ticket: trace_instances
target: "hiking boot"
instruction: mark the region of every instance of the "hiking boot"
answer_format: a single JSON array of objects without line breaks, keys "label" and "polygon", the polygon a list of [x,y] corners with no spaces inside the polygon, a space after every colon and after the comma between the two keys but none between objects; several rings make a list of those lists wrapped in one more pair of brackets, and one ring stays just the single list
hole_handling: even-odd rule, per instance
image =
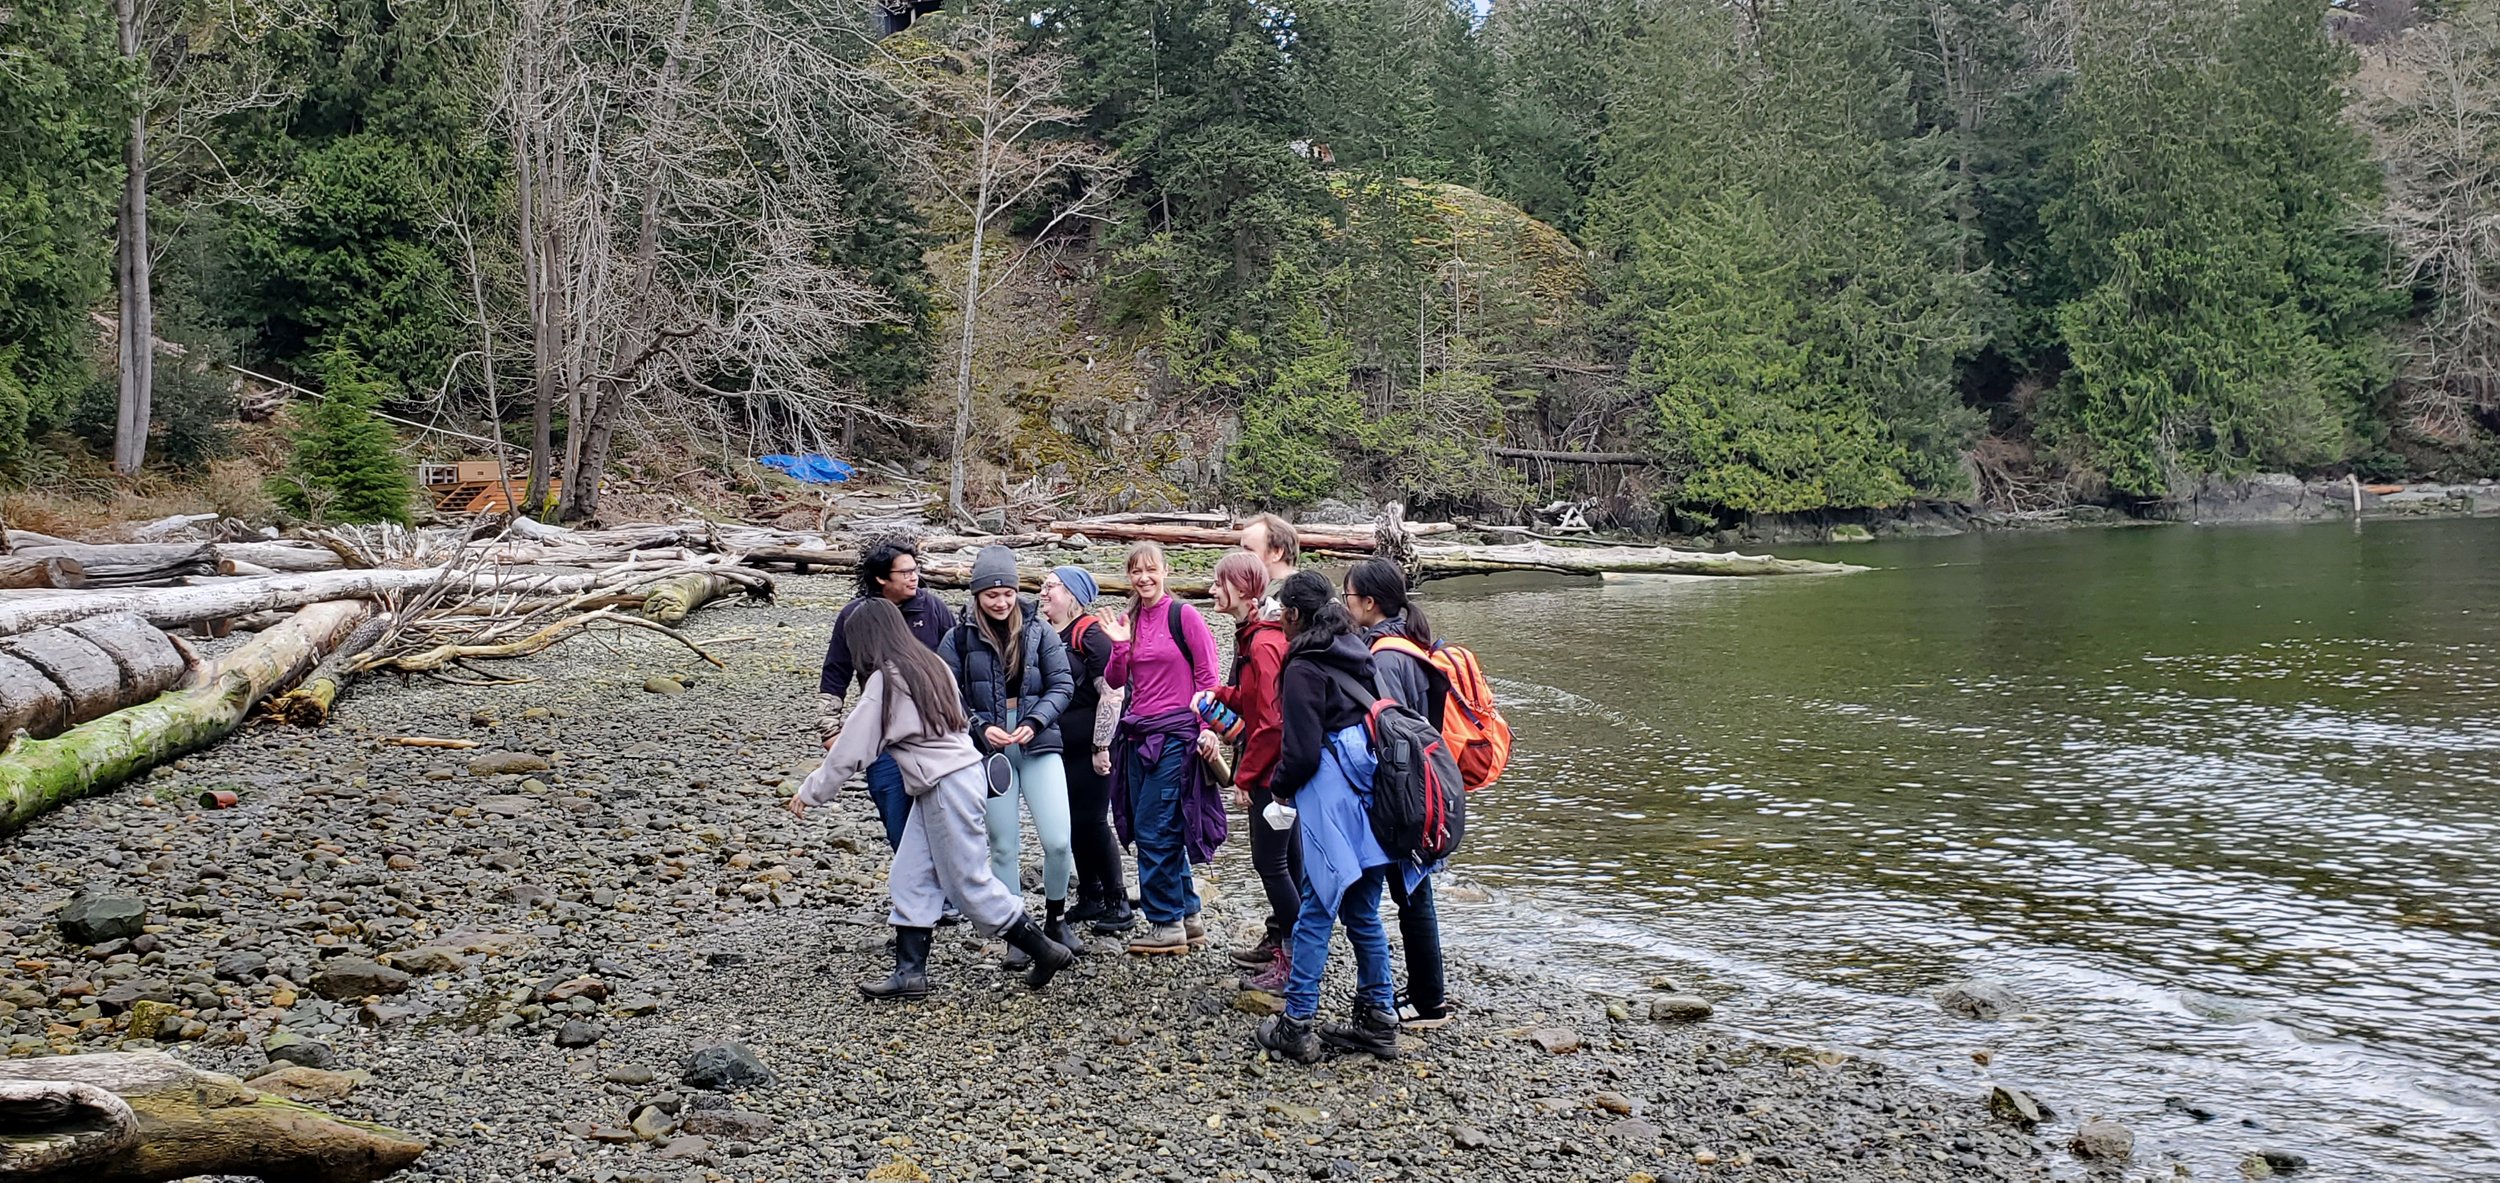
[{"label": "hiking boot", "polygon": [[1112,907],[1102,893],[1080,889],[1079,899],[1067,913],[1066,918],[1069,923],[1077,925],[1089,924],[1108,917],[1112,912]]},{"label": "hiking boot", "polygon": [[1052,918],[1045,922],[1044,933],[1050,939],[1066,948],[1073,954],[1082,956],[1087,950],[1072,915]]},{"label": "hiking boot", "polygon": [[875,985],[861,984],[857,987],[862,996],[872,999],[914,1000],[926,997],[931,987],[925,969],[934,931],[929,928],[901,927],[896,929],[894,939],[895,969],[887,979]]},{"label": "hiking boot", "polygon": [[1358,1006],[1354,1022],[1343,1024],[1327,1024],[1320,1029],[1319,1038],[1330,1047],[1349,1052],[1368,1053],[1382,1060],[1395,1060],[1399,1055],[1397,1039],[1400,1028],[1397,1016],[1390,1011],[1370,1005]]},{"label": "hiking boot", "polygon": [[1279,1014],[1266,1019],[1255,1029],[1255,1043],[1271,1052],[1304,1064],[1316,1063],[1322,1055],[1320,1042],[1310,1022]]},{"label": "hiking boot", "polygon": [[1207,931],[1201,918],[1195,914],[1184,918],[1183,925],[1187,943],[1193,949],[1203,947],[1208,944]]},{"label": "hiking boot", "polygon": [[1186,954],[1190,948],[1184,926],[1179,923],[1149,924],[1146,930],[1128,942],[1127,948],[1130,953],[1142,955],[1169,955]]},{"label": "hiking boot", "polygon": [[1115,898],[1105,903],[1105,910],[1101,917],[1091,924],[1093,932],[1108,936],[1129,932],[1137,923],[1137,913],[1125,898]]},{"label": "hiking boot", "polygon": [[1241,965],[1248,967],[1264,967],[1271,963],[1280,953],[1280,942],[1275,934],[1271,933],[1263,936],[1258,943],[1250,947],[1228,950],[1228,956]]},{"label": "hiking boot", "polygon": [[1245,988],[1279,994],[1285,990],[1291,978],[1292,958],[1289,950],[1281,948],[1267,967],[1245,981]]},{"label": "hiking boot", "polygon": [[1046,986],[1055,974],[1073,962],[1076,956],[1065,947],[1051,940],[1025,916],[1020,915],[996,935],[1026,956],[1029,962],[1023,979],[1029,988],[1039,990]]}]

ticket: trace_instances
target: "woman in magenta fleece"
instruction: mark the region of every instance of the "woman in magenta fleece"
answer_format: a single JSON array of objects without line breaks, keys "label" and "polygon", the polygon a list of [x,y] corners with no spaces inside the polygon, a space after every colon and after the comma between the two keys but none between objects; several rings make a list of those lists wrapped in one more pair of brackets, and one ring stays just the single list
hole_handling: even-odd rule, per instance
[{"label": "woman in magenta fleece", "polygon": [[1146,929],[1127,945],[1136,954],[1183,954],[1206,940],[1190,866],[1209,861],[1227,834],[1224,803],[1195,755],[1201,724],[1190,703],[1195,695],[1218,685],[1214,638],[1201,614],[1167,594],[1168,568],[1161,548],[1150,541],[1132,548],[1126,566],[1132,589],[1132,609],[1124,619],[1103,619],[1102,627],[1115,643],[1105,680],[1126,693],[1124,713],[1113,742],[1113,818],[1123,840],[1134,842]]}]

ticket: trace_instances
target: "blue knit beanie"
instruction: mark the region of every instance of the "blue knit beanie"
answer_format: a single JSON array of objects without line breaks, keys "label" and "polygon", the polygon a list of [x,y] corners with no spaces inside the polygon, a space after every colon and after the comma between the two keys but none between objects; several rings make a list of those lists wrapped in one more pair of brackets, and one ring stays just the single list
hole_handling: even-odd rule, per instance
[{"label": "blue knit beanie", "polygon": [[1099,595],[1099,583],[1089,572],[1076,565],[1063,565],[1054,569],[1053,574],[1070,593],[1080,607],[1090,605]]}]

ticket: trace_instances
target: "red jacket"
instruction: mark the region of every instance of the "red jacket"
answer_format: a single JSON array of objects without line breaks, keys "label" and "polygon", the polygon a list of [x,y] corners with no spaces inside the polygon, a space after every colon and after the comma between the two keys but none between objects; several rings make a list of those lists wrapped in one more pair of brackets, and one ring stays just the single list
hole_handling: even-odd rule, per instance
[{"label": "red jacket", "polygon": [[1267,788],[1280,753],[1280,716],[1277,697],[1280,673],[1289,643],[1280,623],[1254,618],[1236,628],[1234,676],[1230,684],[1214,690],[1214,697],[1244,718],[1245,732],[1235,776],[1235,784],[1246,791]]}]

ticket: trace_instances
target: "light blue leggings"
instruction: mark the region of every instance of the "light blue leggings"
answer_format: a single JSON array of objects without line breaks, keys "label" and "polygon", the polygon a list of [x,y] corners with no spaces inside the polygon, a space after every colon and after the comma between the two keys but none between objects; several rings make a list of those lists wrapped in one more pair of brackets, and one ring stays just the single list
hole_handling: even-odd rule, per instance
[{"label": "light blue leggings", "polygon": [[1013,776],[1007,793],[987,800],[984,809],[993,875],[1013,893],[1019,890],[1022,827],[1018,807],[1020,799],[1030,812],[1043,852],[1043,875],[1046,900],[1065,901],[1073,874],[1072,818],[1062,756],[1056,753],[1028,754],[1020,745],[1005,749]]}]

